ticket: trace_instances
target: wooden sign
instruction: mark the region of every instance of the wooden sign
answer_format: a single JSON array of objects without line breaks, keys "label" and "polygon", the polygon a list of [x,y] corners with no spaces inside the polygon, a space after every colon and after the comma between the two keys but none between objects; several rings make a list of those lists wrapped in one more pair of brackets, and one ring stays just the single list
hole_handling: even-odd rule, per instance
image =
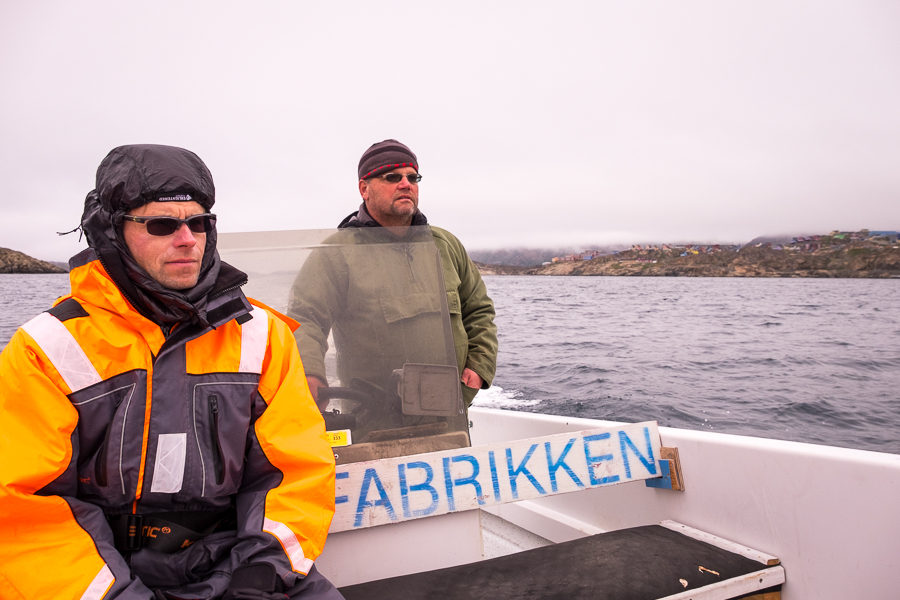
[{"label": "wooden sign", "polygon": [[653,421],[571,433],[565,433],[474,447],[340,465],[336,474],[336,511],[331,528],[332,532],[356,529],[602,486],[659,477],[660,444],[657,423]]}]

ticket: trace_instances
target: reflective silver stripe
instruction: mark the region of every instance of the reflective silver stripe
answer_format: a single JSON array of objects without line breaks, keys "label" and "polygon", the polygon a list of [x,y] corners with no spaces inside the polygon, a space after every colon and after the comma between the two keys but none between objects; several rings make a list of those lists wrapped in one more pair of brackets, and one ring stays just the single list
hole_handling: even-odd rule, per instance
[{"label": "reflective silver stripe", "polygon": [[83,389],[101,381],[100,376],[80,346],[61,321],[49,313],[44,312],[32,319],[21,327],[33,338],[50,360],[72,392]]},{"label": "reflective silver stripe", "polygon": [[262,308],[254,307],[250,314],[253,317],[242,325],[241,344],[241,354],[239,371],[260,374],[262,370],[262,366],[268,341],[268,315]]},{"label": "reflective silver stripe", "polygon": [[302,548],[299,541],[293,532],[285,524],[264,517],[263,531],[270,533],[278,539],[283,547],[291,563],[293,570],[304,575],[308,574],[313,564],[312,560],[305,558]]},{"label": "reflective silver stripe", "polygon": [[99,600],[103,598],[106,593],[116,580],[108,566],[105,563],[81,597],[81,600]]},{"label": "reflective silver stripe", "polygon": [[153,478],[150,492],[175,493],[182,489],[187,445],[187,433],[172,433],[168,434],[158,434],[156,456]]}]

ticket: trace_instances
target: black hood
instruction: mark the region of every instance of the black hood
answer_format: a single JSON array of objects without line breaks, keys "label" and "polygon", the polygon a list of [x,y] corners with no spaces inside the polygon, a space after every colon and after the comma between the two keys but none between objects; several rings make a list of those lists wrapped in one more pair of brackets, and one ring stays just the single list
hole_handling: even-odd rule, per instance
[{"label": "black hood", "polygon": [[208,210],[213,206],[215,195],[211,173],[194,153],[180,148],[152,145],[120,146],[109,153],[97,170],[96,189],[87,194],[81,226],[90,247],[94,249],[115,284],[137,311],[165,328],[179,322],[193,322],[202,326],[208,325],[207,305],[211,295],[220,290],[241,285],[246,281],[246,275],[220,261],[216,247],[217,237],[215,229],[207,233],[204,253],[197,285],[187,290],[172,290],[161,285],[139,266],[129,251],[122,234],[122,216],[134,208],[152,201],[197,201]]},{"label": "black hood", "polygon": [[152,201],[197,201],[209,212],[215,201],[215,189],[211,173],[203,162],[194,152],[177,147],[145,144],[115,147],[103,160],[96,173],[96,189],[101,207],[109,212],[128,211]]}]

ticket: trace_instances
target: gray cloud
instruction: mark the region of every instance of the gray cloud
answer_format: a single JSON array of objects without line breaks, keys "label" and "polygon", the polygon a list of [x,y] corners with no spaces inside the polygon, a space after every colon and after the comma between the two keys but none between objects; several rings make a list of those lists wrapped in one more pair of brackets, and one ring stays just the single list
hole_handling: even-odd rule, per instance
[{"label": "gray cloud", "polygon": [[58,239],[54,232],[74,228],[98,163],[110,148],[125,143],[167,143],[192,148],[209,164],[217,182],[221,230],[332,227],[358,204],[354,169],[360,153],[373,141],[395,136],[409,144],[421,158],[421,206],[432,222],[454,231],[471,248],[670,240],[747,241],[758,234],[900,227],[900,79],[900,8],[893,2],[559,2],[459,2],[438,6],[399,3],[191,2],[6,3],[0,10],[0,171],[6,192],[0,244],[49,260],[65,259],[81,247],[72,236]]}]

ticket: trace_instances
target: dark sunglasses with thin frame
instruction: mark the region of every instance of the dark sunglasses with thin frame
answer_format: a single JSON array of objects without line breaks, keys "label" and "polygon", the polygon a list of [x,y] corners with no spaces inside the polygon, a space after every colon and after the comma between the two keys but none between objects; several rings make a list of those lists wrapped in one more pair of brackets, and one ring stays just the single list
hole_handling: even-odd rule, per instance
[{"label": "dark sunglasses with thin frame", "polygon": [[404,174],[392,172],[377,176],[383,179],[389,183],[394,184],[398,183],[405,177],[409,183],[413,184],[421,182],[422,175],[415,173]]},{"label": "dark sunglasses with thin frame", "polygon": [[215,226],[216,215],[211,213],[204,213],[191,216],[185,219],[179,219],[174,217],[160,216],[143,216],[123,215],[121,219],[145,224],[148,234],[156,236],[166,236],[171,235],[180,229],[183,224],[186,224],[191,232],[196,233],[209,233]]}]

